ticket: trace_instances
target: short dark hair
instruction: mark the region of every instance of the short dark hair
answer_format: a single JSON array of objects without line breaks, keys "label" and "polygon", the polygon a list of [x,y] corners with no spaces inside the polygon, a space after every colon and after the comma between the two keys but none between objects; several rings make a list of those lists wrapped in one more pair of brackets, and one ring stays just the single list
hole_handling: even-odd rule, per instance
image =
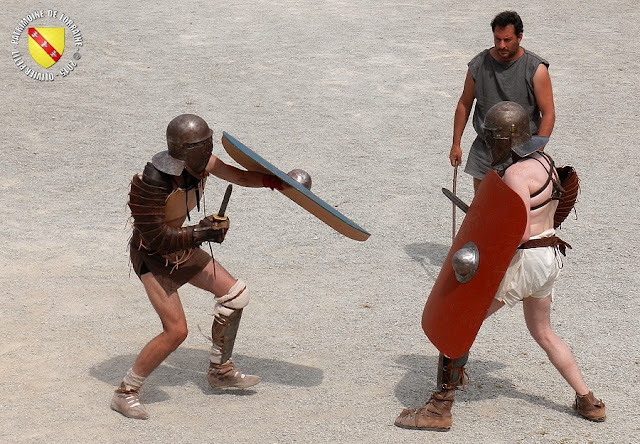
[{"label": "short dark hair", "polygon": [[494,17],[491,24],[492,31],[495,31],[496,27],[506,28],[509,25],[513,25],[516,36],[522,34],[523,30],[523,23],[520,17],[517,12],[513,11],[503,11]]}]

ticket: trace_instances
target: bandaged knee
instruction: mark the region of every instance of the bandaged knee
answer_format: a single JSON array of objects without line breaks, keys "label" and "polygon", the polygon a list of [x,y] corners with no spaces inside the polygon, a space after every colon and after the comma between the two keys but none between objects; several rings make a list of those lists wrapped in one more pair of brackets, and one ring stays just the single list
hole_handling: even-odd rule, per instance
[{"label": "bandaged knee", "polygon": [[247,306],[249,302],[249,293],[248,289],[243,281],[239,280],[229,289],[228,293],[222,296],[214,298],[214,316],[229,316],[236,310],[241,309]]}]

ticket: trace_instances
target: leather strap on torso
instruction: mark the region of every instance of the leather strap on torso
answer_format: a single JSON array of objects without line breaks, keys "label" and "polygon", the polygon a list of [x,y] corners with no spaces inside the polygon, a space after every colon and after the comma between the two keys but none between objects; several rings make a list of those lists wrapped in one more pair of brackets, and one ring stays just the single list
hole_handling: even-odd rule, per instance
[{"label": "leather strap on torso", "polygon": [[551,157],[547,154],[543,152],[538,152],[541,156],[545,158],[549,164],[549,169],[538,159],[534,157],[530,157],[539,162],[544,169],[548,172],[548,177],[545,183],[539,190],[529,196],[532,198],[542,193],[546,189],[550,182],[554,183],[551,197],[542,203],[530,208],[532,211],[543,207],[553,200],[559,200],[562,194],[562,187],[560,186],[560,182],[556,172],[554,163]]}]

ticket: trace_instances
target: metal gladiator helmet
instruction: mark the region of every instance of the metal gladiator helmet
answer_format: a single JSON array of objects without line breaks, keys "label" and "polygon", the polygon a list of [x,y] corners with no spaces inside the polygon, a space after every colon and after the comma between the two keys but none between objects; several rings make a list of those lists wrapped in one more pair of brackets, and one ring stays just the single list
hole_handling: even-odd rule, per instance
[{"label": "metal gladiator helmet", "polygon": [[156,154],[152,160],[152,164],[160,171],[173,175],[180,175],[185,167],[192,173],[201,174],[205,169],[213,150],[212,137],[213,132],[204,119],[196,115],[190,114],[183,114],[174,118],[167,126],[166,135],[168,150]]},{"label": "metal gladiator helmet", "polygon": [[522,106],[514,102],[504,101],[492,106],[486,114],[482,128],[484,133],[484,139],[492,159],[492,167],[507,161],[512,151],[519,157],[524,157],[542,148],[548,141],[548,137],[536,136],[531,136],[530,119],[528,114]]}]

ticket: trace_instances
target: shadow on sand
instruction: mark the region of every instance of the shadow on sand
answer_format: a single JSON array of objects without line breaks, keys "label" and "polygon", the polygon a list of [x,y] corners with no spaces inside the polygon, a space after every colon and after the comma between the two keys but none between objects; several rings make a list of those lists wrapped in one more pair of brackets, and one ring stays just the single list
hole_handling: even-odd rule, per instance
[{"label": "shadow on sand", "polygon": [[[145,385],[145,400],[149,403],[165,401],[170,397],[161,387],[192,384],[198,387],[205,393],[217,393],[221,391],[210,388],[206,378],[206,372],[208,368],[208,354],[201,349],[180,347],[169,356],[149,377],[151,384]],[[268,359],[259,359],[241,355],[234,355],[234,364],[245,373],[260,375],[262,381],[289,386],[306,387],[317,386],[321,384],[323,379],[323,371],[317,368]],[[115,357],[97,364],[90,369],[91,376],[110,385],[117,386],[127,371],[134,363],[137,355],[129,354]],[[253,389],[235,390],[224,391],[239,396],[244,396],[256,393]]]},{"label": "shadow on sand", "polygon": [[451,246],[449,245],[427,242],[423,243],[416,243],[405,245],[404,249],[408,256],[422,267],[430,278],[434,281],[438,275]]},{"label": "shadow on sand", "polygon": [[[473,377],[467,385],[465,391],[456,392],[456,399],[469,402],[506,397],[523,400],[528,403],[535,404],[566,414],[569,410],[566,404],[559,404],[542,397],[519,391],[512,380],[495,377],[492,373],[499,369],[503,369],[506,365],[493,361],[474,360],[471,356],[465,368]],[[436,387],[437,375],[438,356],[410,355],[401,355],[395,361],[407,370],[405,375],[398,383],[395,388],[395,396],[404,407],[415,408],[424,404]]]}]

